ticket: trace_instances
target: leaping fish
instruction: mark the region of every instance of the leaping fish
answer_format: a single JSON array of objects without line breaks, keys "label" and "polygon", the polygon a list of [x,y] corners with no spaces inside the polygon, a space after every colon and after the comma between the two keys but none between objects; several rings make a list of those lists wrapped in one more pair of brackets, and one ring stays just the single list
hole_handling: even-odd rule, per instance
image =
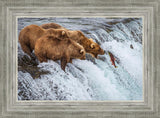
[{"label": "leaping fish", "polygon": [[116,68],[118,67],[115,65],[115,60],[116,60],[111,52],[108,51],[108,53],[110,57],[111,60],[109,61],[111,61],[113,66]]}]

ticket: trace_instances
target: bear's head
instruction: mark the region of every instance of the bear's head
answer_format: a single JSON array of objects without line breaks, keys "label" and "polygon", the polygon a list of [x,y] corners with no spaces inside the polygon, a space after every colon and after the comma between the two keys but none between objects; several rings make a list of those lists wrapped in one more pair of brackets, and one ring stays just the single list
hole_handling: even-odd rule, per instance
[{"label": "bear's head", "polygon": [[49,28],[51,29],[47,29],[45,34],[48,35],[53,36],[57,39],[60,40],[64,40],[68,38],[68,35],[66,31],[61,29],[57,29]]},{"label": "bear's head", "polygon": [[93,57],[97,58],[98,54],[103,55],[104,55],[105,51],[99,46],[101,45],[99,45],[92,40],[94,39],[89,39],[88,44],[89,44],[87,48],[86,49],[88,53],[89,51],[90,55],[91,53]]},{"label": "bear's head", "polygon": [[85,56],[86,52],[83,46],[82,46],[78,43],[72,40],[73,39],[68,39],[68,41],[69,45],[67,50],[68,50],[71,55],[69,56],[72,58],[82,59],[82,60],[86,58]]},{"label": "bear's head", "polygon": [[83,46],[86,52],[86,53],[90,53],[92,56],[97,58],[98,54],[103,55],[104,54],[104,50],[96,43],[91,39],[87,38],[81,31],[69,31],[69,32],[68,36],[72,39],[73,39],[81,45]]}]

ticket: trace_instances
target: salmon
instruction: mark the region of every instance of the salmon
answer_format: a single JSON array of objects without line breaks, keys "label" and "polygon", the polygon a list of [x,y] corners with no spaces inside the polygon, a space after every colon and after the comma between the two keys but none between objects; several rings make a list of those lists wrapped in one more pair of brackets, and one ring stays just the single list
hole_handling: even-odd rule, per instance
[{"label": "salmon", "polygon": [[108,51],[108,53],[110,57],[111,60],[109,61],[111,61],[113,66],[116,68],[118,67],[115,65],[115,60],[116,60],[111,52]]}]

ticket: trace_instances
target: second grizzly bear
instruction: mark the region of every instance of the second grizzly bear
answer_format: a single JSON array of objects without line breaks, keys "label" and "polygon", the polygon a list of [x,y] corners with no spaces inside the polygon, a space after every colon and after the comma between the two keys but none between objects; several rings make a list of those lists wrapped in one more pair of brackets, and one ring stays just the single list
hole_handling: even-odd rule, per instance
[{"label": "second grizzly bear", "polygon": [[44,24],[39,27],[41,27],[45,29],[53,28],[56,29],[62,29],[68,32],[67,33],[67,34],[69,38],[75,41],[84,47],[84,48],[86,52],[86,53],[90,53],[92,56],[97,58],[98,54],[104,55],[102,54],[104,54],[104,50],[96,43],[91,39],[89,39],[80,31],[75,30],[77,31],[75,31],[69,30],[55,23],[46,23],[48,24]]},{"label": "second grizzly bear", "polygon": [[34,49],[36,40],[42,36],[43,35],[48,35],[52,36],[52,34],[55,38],[60,40],[68,38],[68,37],[65,31],[60,29],[44,29],[36,25],[30,25],[26,27],[20,31],[19,37],[19,41],[21,45],[23,51],[29,55],[30,57],[34,57],[32,56],[32,52]]},{"label": "second grizzly bear", "polygon": [[35,48],[35,54],[40,62],[46,62],[48,58],[54,61],[57,60],[61,60],[61,67],[65,72],[65,67],[68,62],[72,62],[70,61],[74,58],[83,59],[85,59],[85,51],[83,47],[74,41],[70,39],[63,40],[59,40],[54,37],[56,36],[52,36],[44,35],[36,41]]}]

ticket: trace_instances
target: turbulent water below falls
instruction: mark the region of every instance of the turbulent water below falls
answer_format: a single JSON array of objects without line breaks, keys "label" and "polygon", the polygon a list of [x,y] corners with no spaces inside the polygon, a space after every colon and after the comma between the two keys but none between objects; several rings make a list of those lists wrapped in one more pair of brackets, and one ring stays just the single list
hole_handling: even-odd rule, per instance
[{"label": "turbulent water below falls", "polygon": [[99,18],[18,18],[18,35],[20,30],[27,26],[31,24],[35,24],[40,25],[46,23],[52,22],[57,23],[68,29],[73,30],[80,30],[87,36],[85,37],[91,38],[101,46],[106,52],[109,51],[115,56],[117,68],[112,65],[108,53],[103,55],[99,55],[99,59],[92,58],[90,55],[87,55],[87,59],[83,60],[75,59],[72,64],[68,63],[66,69],[66,73],[61,70],[60,63],[59,61],[54,61],[50,60],[46,63],[40,63],[36,66],[34,63],[22,50],[20,44],[18,44],[18,100],[143,100],[143,70],[142,66],[143,64],[142,35],[142,18],[122,18],[117,19]]}]

